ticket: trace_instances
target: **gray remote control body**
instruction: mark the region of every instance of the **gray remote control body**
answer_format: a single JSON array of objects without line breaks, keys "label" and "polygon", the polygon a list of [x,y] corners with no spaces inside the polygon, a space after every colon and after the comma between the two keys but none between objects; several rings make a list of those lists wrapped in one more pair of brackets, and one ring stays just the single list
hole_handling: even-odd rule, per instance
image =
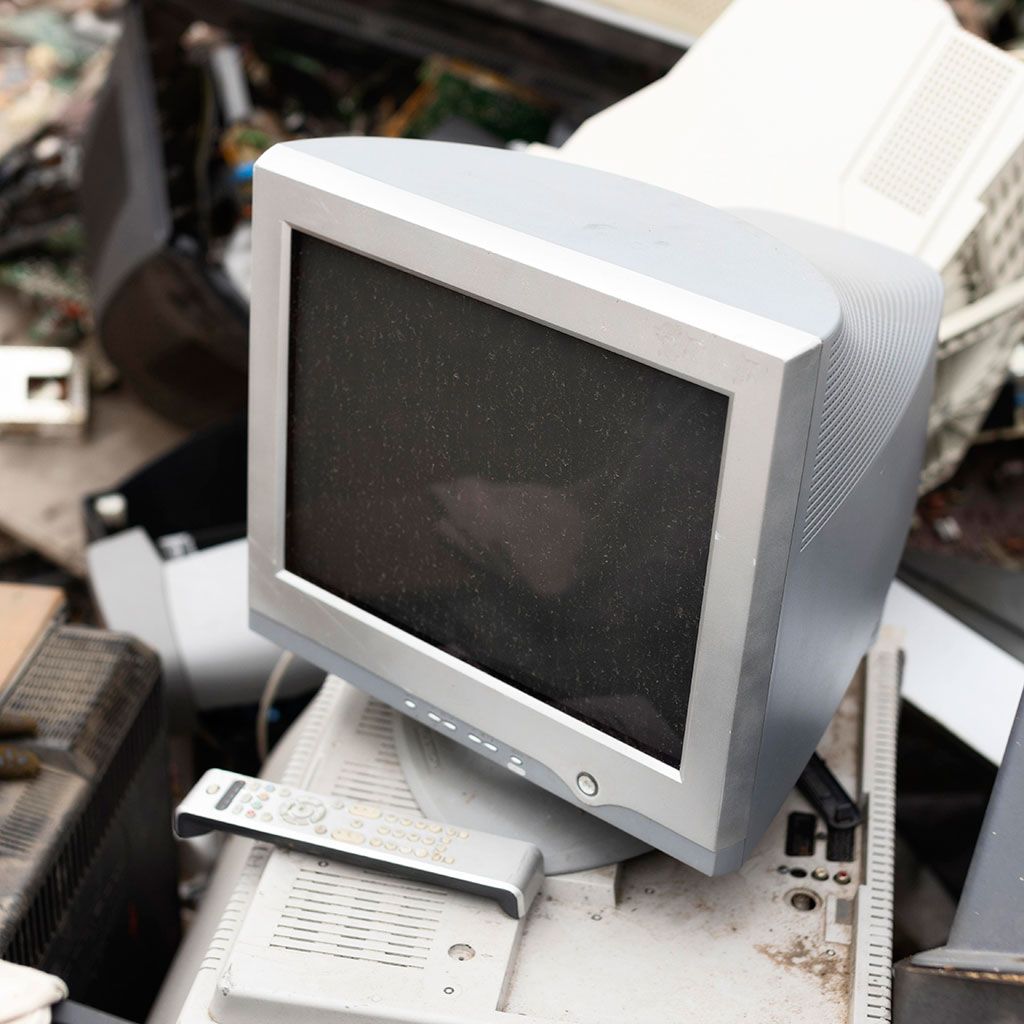
[{"label": "gray remote control body", "polygon": [[543,880],[543,858],[538,848],[530,843],[432,821],[405,810],[325,796],[214,768],[203,775],[175,811],[174,830],[179,837],[188,838],[218,829],[313,854],[494,899],[513,918],[525,915]]}]

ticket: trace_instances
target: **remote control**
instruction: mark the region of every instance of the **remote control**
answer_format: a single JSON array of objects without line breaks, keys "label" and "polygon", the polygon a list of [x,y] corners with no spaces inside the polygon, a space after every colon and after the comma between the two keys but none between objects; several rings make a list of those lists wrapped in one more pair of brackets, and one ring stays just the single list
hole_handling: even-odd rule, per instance
[{"label": "remote control", "polygon": [[188,838],[216,830],[234,833],[320,856],[491,898],[510,916],[518,918],[525,915],[543,880],[543,859],[538,847],[526,842],[431,821],[405,810],[319,795],[214,768],[204,774],[175,811],[174,830],[179,837]]}]

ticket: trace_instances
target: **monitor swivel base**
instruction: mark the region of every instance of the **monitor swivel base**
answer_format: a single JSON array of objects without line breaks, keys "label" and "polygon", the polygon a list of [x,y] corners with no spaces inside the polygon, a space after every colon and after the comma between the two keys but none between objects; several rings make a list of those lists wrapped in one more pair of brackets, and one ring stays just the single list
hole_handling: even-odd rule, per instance
[{"label": "monitor swivel base", "polygon": [[399,761],[407,784],[424,814],[438,821],[451,821],[479,831],[508,835],[533,844],[542,851],[546,875],[559,875],[616,864],[650,850],[644,843],[486,759],[436,731],[403,716],[396,716],[395,737]]}]

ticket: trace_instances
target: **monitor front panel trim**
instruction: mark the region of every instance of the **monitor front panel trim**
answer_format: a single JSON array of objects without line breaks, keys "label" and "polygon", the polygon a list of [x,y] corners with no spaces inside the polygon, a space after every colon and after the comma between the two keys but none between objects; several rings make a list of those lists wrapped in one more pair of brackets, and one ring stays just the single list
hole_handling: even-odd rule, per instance
[{"label": "monitor front panel trim", "polygon": [[[348,660],[456,719],[494,735],[525,759],[548,768],[581,804],[624,806],[712,849],[743,838],[719,830],[730,762],[738,757],[753,765],[758,750],[735,749],[734,735],[758,734],[769,680],[742,680],[741,671],[750,643],[774,646],[760,615],[757,637],[736,638],[734,623],[751,619],[751,609],[780,606],[782,574],[758,571],[758,553],[767,544],[789,548],[796,508],[791,489],[768,487],[780,457],[778,439],[807,437],[820,345],[816,338],[406,193],[315,159],[285,151],[278,159],[283,175],[269,161],[258,167],[251,366],[250,505],[251,604],[254,612],[328,648],[346,652]],[[284,570],[284,534],[289,264],[292,227],[729,395],[730,406],[682,760],[679,772]],[[600,780],[599,794],[589,800],[572,785],[581,770]],[[802,472],[804,452],[795,444],[780,455]],[[758,697],[737,707],[737,694],[753,689]]]}]

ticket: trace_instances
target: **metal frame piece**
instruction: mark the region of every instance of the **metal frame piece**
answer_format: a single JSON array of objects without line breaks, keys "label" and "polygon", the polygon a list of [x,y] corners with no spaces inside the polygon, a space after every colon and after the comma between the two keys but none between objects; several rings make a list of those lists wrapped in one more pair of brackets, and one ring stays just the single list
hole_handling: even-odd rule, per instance
[{"label": "metal frame piece", "polygon": [[1024,701],[1022,697],[946,946],[919,954],[896,965],[896,1018],[898,1024],[957,1022],[968,1019],[1003,1021],[1024,1020],[1024,806]]}]

